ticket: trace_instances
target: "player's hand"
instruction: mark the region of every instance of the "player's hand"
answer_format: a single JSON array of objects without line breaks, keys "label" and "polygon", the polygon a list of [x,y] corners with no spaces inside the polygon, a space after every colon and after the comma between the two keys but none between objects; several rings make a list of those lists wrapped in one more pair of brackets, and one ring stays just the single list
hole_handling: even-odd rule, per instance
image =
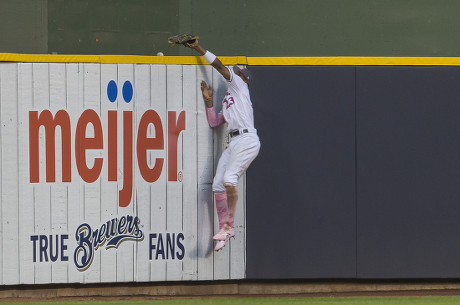
[{"label": "player's hand", "polygon": [[210,85],[206,85],[208,84],[203,80],[201,82],[201,89],[203,96],[205,99],[210,98],[212,98],[213,94],[213,91]]},{"label": "player's hand", "polygon": [[199,38],[195,39],[193,43],[189,43],[183,44],[186,46],[190,48],[195,48],[199,46],[199,39],[197,39]]}]

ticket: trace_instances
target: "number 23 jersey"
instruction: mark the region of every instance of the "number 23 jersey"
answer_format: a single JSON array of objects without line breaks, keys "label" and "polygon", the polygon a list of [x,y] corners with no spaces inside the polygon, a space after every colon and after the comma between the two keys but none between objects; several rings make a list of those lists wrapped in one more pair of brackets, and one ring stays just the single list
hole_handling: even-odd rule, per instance
[{"label": "number 23 jersey", "polygon": [[227,81],[228,85],[228,89],[222,103],[222,112],[226,122],[228,123],[228,131],[244,128],[254,128],[254,123],[253,108],[250,97],[248,86],[241,78],[233,72],[233,69],[229,69],[230,73],[230,80]]}]

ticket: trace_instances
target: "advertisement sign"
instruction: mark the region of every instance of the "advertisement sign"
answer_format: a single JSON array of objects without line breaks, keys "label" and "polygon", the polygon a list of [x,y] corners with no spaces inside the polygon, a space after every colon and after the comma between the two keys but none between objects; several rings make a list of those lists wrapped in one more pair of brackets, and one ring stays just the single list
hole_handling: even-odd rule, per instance
[{"label": "advertisement sign", "polygon": [[[213,84],[216,93],[224,95],[226,83],[209,66],[58,63],[4,63],[0,65],[1,165],[1,216],[2,222],[0,263],[2,284],[16,284],[204,280],[244,278],[245,246],[244,197],[240,201],[236,239],[222,252],[214,253],[212,238],[216,224],[211,186],[215,166],[222,149],[221,130],[212,130],[207,124],[199,83],[203,79]],[[239,187],[245,188],[243,178]]]}]

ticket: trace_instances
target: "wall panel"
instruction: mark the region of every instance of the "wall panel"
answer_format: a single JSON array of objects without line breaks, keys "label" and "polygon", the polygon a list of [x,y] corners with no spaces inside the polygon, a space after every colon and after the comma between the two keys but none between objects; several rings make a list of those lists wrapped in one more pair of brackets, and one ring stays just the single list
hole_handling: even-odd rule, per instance
[{"label": "wall panel", "polygon": [[7,64],[0,72],[0,90],[2,93],[0,102],[1,130],[0,138],[2,143],[0,156],[1,162],[1,217],[6,221],[2,221],[2,270],[2,278],[6,284],[13,284],[19,282],[19,240],[18,236],[19,226],[18,220],[19,216],[19,162],[18,153],[19,141],[17,125],[18,125],[18,94],[17,90],[18,86],[18,72],[17,65],[11,64]]},{"label": "wall panel", "polygon": [[[221,253],[214,254],[212,238],[214,231],[213,217],[209,218],[214,209],[210,185],[212,181],[214,158],[213,143],[214,131],[208,126],[199,86],[201,79],[212,79],[225,84],[211,69],[194,66],[161,65],[56,63],[0,64],[1,166],[0,170],[1,190],[0,266],[1,284],[92,283],[164,281],[214,279],[215,260]],[[230,279],[230,270],[235,269],[231,278],[244,278],[244,252],[243,250],[231,264],[228,253],[218,260],[228,272],[216,275],[220,279]],[[138,143],[151,142],[158,138],[157,145],[144,147]],[[159,169],[152,178],[146,178],[155,167]],[[219,89],[216,98],[222,98],[224,90]],[[243,219],[245,213],[242,207],[239,218]]]},{"label": "wall panel", "polygon": [[458,262],[460,225],[458,221],[460,214],[459,204],[460,200],[460,144],[459,140],[460,94],[458,87],[460,69],[456,67],[361,67],[357,69],[357,109],[358,143],[357,147],[358,207],[358,278],[458,278],[460,274]]},{"label": "wall panel", "polygon": [[367,279],[458,278],[459,224],[460,145],[458,139],[460,109],[458,83],[460,69],[456,67],[385,66],[381,67],[273,67],[253,67],[256,80],[252,89],[257,128],[262,144],[260,155],[248,171],[247,180],[247,277],[252,279],[333,278],[360,278]]},{"label": "wall panel", "polygon": [[356,268],[355,136],[355,71],[353,67],[252,67],[255,81],[251,92],[255,116],[255,123],[261,142],[260,154],[249,169],[247,175],[247,278],[350,278],[355,276]]}]

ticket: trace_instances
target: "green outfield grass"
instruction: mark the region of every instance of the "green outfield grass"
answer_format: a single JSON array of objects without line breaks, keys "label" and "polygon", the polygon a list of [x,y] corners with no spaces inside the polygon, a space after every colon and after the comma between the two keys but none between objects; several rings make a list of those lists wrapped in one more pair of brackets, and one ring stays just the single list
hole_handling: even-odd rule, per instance
[{"label": "green outfield grass", "polygon": [[185,299],[132,301],[128,300],[118,301],[68,301],[64,302],[60,301],[54,302],[0,302],[1,304],[22,305],[42,305],[46,304],[57,305],[132,305],[228,305],[232,304],[245,305],[272,305],[291,304],[298,305],[302,304],[311,305],[359,305],[363,304],[370,305],[406,305],[419,304],[442,305],[451,305],[460,304],[460,296],[441,296],[439,297],[316,297],[312,298],[308,297],[296,298],[289,297],[273,298],[268,297],[264,298],[236,298],[196,299]]}]

